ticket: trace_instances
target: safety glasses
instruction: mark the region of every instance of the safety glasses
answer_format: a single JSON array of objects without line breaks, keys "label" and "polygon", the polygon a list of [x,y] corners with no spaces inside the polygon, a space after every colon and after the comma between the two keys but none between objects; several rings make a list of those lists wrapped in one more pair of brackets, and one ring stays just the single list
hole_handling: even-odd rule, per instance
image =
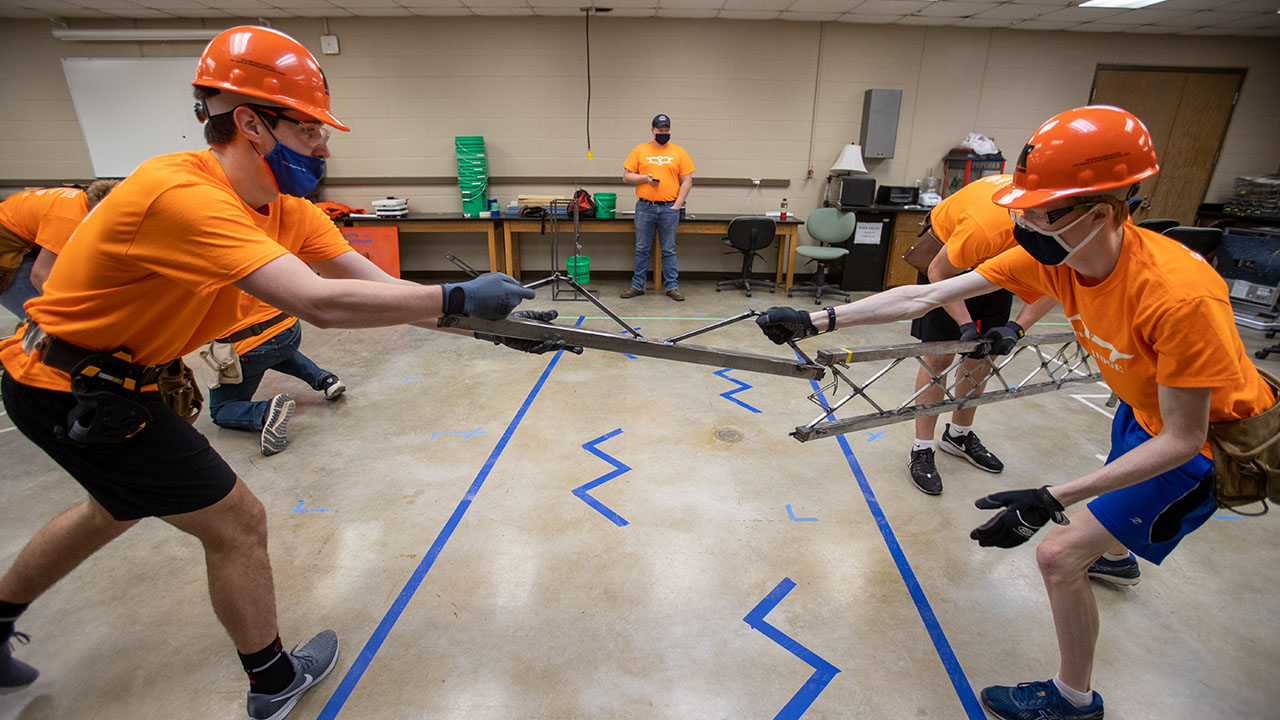
[{"label": "safety glasses", "polygon": [[261,116],[266,115],[278,119],[284,120],[295,125],[300,136],[306,141],[313,145],[317,145],[321,143],[327,143],[331,136],[331,131],[318,123],[301,121],[287,115],[276,108],[254,105],[248,106]]},{"label": "safety glasses", "polygon": [[1037,230],[1046,231],[1076,210],[1095,207],[1100,203],[1094,202],[1071,205],[1046,211],[1037,208],[1025,209],[1010,209],[1009,214],[1012,220],[1018,225]]}]

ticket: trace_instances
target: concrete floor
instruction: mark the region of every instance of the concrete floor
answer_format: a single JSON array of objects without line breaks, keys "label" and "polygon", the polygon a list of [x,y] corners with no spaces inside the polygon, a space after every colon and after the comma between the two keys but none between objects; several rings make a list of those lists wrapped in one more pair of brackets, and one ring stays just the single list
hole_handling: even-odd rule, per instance
[{"label": "concrete floor", "polygon": [[[976,694],[984,685],[1046,679],[1056,673],[1056,647],[1032,542],[1014,550],[980,549],[966,535],[989,516],[971,502],[990,491],[1064,482],[1099,464],[1109,446],[1104,387],[1084,386],[981,408],[975,428],[1008,468],[994,476],[942,454],[943,496],[923,496],[906,478],[910,423],[800,444],[786,433],[816,416],[807,381],[731,371],[744,390],[709,367],[602,353],[538,357],[414,328],[354,331],[306,329],[302,350],[348,384],[346,398],[331,404],[292,378],[270,374],[258,397],[289,391],[298,401],[287,452],[261,458],[256,436],[197,423],[268,508],[282,636],[289,646],[326,627],[337,631],[344,646],[334,673],[294,709],[295,718],[579,719],[622,718],[981,718]],[[0,698],[0,718],[243,718],[244,679],[230,643],[210,612],[201,550],[195,541],[152,519],[107,547],[33,605],[18,626],[33,639],[16,654],[43,671],[32,689]],[[1221,512],[1158,568],[1143,562],[1143,583],[1131,589],[1095,586],[1103,625],[1094,681],[1113,719],[1277,717],[1280,530],[1276,516],[1243,519]],[[82,499],[82,490],[0,416],[0,566],[5,567],[46,519]],[[749,309],[789,303],[783,294],[714,292],[709,281],[686,282],[687,303],[656,295],[621,301],[619,281],[599,283],[607,303],[649,336],[667,337]],[[847,330],[805,342],[806,348],[909,342],[905,324]],[[785,356],[745,322],[698,339],[700,344]],[[591,328],[610,329],[610,322],[585,302],[554,302],[543,293],[524,307],[553,308]],[[604,513],[572,493],[613,471],[616,475],[588,490]],[[1058,311],[1037,332],[1066,331]],[[1243,330],[1250,351],[1273,341]],[[1258,363],[1280,372],[1280,355]]]}]

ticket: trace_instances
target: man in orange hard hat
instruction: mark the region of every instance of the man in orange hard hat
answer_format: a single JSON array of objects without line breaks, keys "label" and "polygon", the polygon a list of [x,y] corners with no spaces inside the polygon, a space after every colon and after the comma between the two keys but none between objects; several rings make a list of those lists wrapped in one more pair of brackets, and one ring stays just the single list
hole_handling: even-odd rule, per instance
[{"label": "man in orange hard hat", "polygon": [[[1117,107],[1089,106],[1060,113],[1035,131],[1018,158],[1012,184],[994,193],[994,202],[1011,210],[1018,245],[967,274],[925,286],[904,286],[837,308],[833,317],[774,308],[757,320],[765,334],[779,343],[843,326],[890,322],[919,315],[930,309],[1005,287],[1029,302],[1047,295],[1059,299],[1081,345],[1093,356],[1109,386],[1122,401],[1112,424],[1112,448],[1105,466],[1061,485],[996,492],[977,501],[978,508],[1000,511],[970,534],[981,546],[1014,547],[1026,541],[1051,520],[1057,523],[1037,549],[1037,559],[1049,597],[1059,648],[1059,673],[1051,680],[984,688],[980,700],[998,718],[1102,719],[1103,699],[1090,686],[1099,623],[1089,578],[1130,585],[1139,577],[1135,555],[1158,565],[1184,537],[1207,521],[1217,506],[1211,489],[1215,463],[1207,442],[1210,424],[1258,418],[1275,406],[1275,389],[1252,365],[1237,333],[1225,283],[1201,257],[1170,238],[1134,226],[1125,205],[1141,180],[1159,172],[1150,134],[1137,117]],[[1064,507],[1092,498],[1085,507],[1067,519]]]},{"label": "man in orange hard hat", "polygon": [[0,580],[0,692],[13,692],[35,682],[36,671],[10,654],[15,621],[32,601],[89,556],[146,517],[156,517],[199,539],[204,547],[213,609],[234,643],[250,682],[247,704],[249,718],[279,720],[334,667],[339,649],[336,635],[327,629],[289,653],[279,638],[264,507],[202,436],[156,392],[181,357],[240,324],[242,291],[320,327],[369,327],[408,323],[428,324],[446,313],[500,319],[534,293],[501,273],[484,275],[464,283],[424,286],[392,278],[350,247],[327,216],[302,197],[315,189],[328,154],[328,126],[348,130],[331,112],[326,80],[310,51],[288,36],[269,28],[242,26],[218,34],[205,49],[193,84],[209,150],[160,156],[143,163],[83,222],[50,273],[43,295],[27,303],[30,321],[0,345],[4,404],[14,425],[79,481],[91,497],[47,523],[29,542]]}]

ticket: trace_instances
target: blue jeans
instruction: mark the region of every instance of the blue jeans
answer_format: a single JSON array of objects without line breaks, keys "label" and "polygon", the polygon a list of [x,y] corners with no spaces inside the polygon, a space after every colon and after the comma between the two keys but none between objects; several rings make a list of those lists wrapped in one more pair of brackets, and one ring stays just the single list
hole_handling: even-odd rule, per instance
[{"label": "blue jeans", "polygon": [[666,291],[678,288],[676,248],[676,233],[679,221],[679,211],[672,209],[670,203],[657,204],[640,198],[635,206],[636,251],[632,284],[636,289],[643,290],[648,272],[654,237],[657,232],[661,255],[663,271],[663,281]]},{"label": "blue jeans", "polygon": [[267,370],[273,370],[299,378],[316,390],[320,390],[320,380],[331,373],[320,368],[298,350],[301,340],[301,322],[296,322],[293,326],[240,356],[242,383],[229,385],[224,384],[209,391],[211,420],[218,426],[260,432],[264,425],[264,417],[269,401],[256,401],[251,400]]},{"label": "blue jeans", "polygon": [[39,294],[30,281],[31,271],[35,261],[35,254],[28,254],[21,262],[10,285],[0,294],[0,305],[20,319],[26,316],[23,306],[25,302]]}]

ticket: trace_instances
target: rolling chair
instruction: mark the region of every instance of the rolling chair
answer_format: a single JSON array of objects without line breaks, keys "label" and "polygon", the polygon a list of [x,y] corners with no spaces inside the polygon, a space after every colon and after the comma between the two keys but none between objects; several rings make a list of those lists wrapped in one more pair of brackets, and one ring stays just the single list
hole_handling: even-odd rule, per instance
[{"label": "rolling chair", "polygon": [[1181,224],[1178,220],[1167,218],[1153,218],[1137,222],[1136,225],[1141,228],[1151,230],[1155,232],[1162,233],[1171,228],[1181,226]]},{"label": "rolling chair", "polygon": [[1179,226],[1166,229],[1162,234],[1178,241],[1187,247],[1201,255],[1207,261],[1211,261],[1222,240],[1224,232],[1222,228]]},{"label": "rolling chair", "polygon": [[776,222],[772,219],[767,217],[745,216],[735,218],[730,221],[725,242],[743,255],[743,260],[741,277],[717,282],[716,292],[726,288],[744,288],[746,296],[751,297],[751,286],[767,287],[770,293],[775,292],[775,282],[751,278],[751,269],[754,258],[758,256],[757,251],[765,248],[772,244],[776,233]]},{"label": "rolling chair", "polygon": [[844,244],[853,234],[856,228],[856,218],[853,212],[842,212],[835,208],[820,208],[810,213],[804,223],[810,237],[817,241],[820,245],[800,246],[796,248],[796,254],[807,258],[816,263],[817,267],[813,282],[801,283],[792,286],[788,293],[789,298],[795,292],[805,293],[812,292],[815,296],[815,304],[821,304],[823,294],[843,296],[846,302],[851,301],[851,295],[836,286],[825,282],[826,267],[828,263],[846,256],[849,252],[847,248],[828,246],[835,244]]}]

